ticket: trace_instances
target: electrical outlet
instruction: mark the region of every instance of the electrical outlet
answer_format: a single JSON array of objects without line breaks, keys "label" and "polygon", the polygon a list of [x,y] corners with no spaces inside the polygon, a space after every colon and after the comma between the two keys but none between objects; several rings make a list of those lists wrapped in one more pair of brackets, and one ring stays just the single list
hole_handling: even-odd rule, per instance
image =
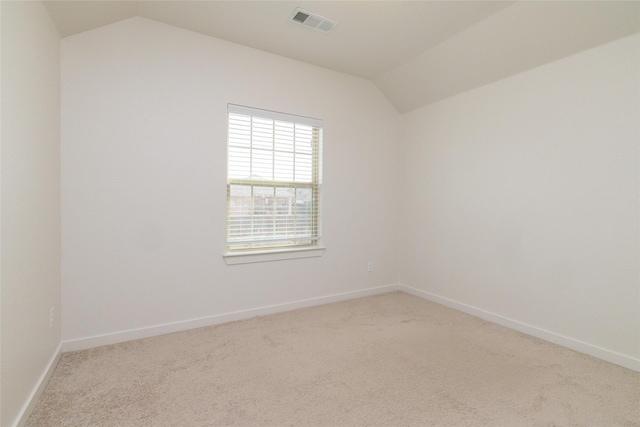
[{"label": "electrical outlet", "polygon": [[54,323],[55,315],[54,307],[51,307],[50,310],[50,318],[49,316],[50,324],[50,328],[52,328]]},{"label": "electrical outlet", "polygon": [[373,272],[374,270],[373,262],[371,261],[369,261],[367,267],[367,271],[369,272]]}]

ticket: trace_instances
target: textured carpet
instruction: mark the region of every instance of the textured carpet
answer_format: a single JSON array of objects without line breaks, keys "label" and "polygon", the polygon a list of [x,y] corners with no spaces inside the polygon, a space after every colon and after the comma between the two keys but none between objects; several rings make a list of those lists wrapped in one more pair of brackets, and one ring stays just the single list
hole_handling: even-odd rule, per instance
[{"label": "textured carpet", "polygon": [[288,426],[640,426],[640,373],[622,368],[400,292],[299,310],[98,348],[64,354],[27,425],[32,426]]}]

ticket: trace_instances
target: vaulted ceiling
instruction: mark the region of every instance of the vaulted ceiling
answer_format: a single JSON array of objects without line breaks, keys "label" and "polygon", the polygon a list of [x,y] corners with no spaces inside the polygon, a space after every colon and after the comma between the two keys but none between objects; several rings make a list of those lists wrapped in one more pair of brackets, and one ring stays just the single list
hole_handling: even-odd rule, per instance
[{"label": "vaulted ceiling", "polygon": [[[225,40],[371,80],[402,113],[584,50],[640,31],[640,1],[558,1],[554,2],[504,1],[187,1],[46,1],[46,6],[61,36],[66,37],[135,16],[139,16]],[[339,22],[331,32],[323,33],[290,21],[296,6]]]}]

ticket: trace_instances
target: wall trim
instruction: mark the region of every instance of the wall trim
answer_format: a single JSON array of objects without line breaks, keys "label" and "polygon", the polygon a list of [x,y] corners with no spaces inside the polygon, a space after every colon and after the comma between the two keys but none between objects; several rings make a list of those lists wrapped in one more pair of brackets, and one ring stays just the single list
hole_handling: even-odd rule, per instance
[{"label": "wall trim", "polygon": [[226,313],[188,320],[106,334],[67,341],[63,341],[62,346],[64,352],[75,351],[140,339],[202,327],[214,325],[282,312],[369,296],[397,291],[400,289],[398,284],[388,285],[326,296],[301,300],[285,303]]},{"label": "wall trim", "polygon": [[25,426],[28,420],[40,398],[59,362],[62,354],[62,343],[60,343],[49,361],[48,365],[41,375],[27,400],[18,414],[14,426],[19,427]]},{"label": "wall trim", "polygon": [[568,337],[490,312],[444,297],[425,291],[414,288],[404,284],[398,284],[398,289],[409,294],[443,305],[474,316],[547,341],[594,357],[635,371],[640,372],[640,359],[638,359]]},{"label": "wall trim", "polygon": [[261,316],[381,294],[400,291],[428,300],[538,338],[635,371],[640,372],[640,360],[521,322],[444,297],[403,284],[399,283],[377,287],[313,298],[210,316],[178,322],[73,340],[63,342],[59,345],[39,379],[27,401],[18,415],[14,427],[21,427],[25,425],[60,360],[63,352],[74,351],[150,337],[202,327],[214,325]]}]

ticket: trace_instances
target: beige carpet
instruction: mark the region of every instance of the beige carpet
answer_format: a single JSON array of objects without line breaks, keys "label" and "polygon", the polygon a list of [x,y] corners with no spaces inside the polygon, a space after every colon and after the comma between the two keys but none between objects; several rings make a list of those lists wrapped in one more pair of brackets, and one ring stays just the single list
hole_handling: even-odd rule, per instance
[{"label": "beige carpet", "polygon": [[64,354],[27,426],[357,426],[640,426],[640,374],[513,331],[400,292],[386,294],[98,348]]}]

